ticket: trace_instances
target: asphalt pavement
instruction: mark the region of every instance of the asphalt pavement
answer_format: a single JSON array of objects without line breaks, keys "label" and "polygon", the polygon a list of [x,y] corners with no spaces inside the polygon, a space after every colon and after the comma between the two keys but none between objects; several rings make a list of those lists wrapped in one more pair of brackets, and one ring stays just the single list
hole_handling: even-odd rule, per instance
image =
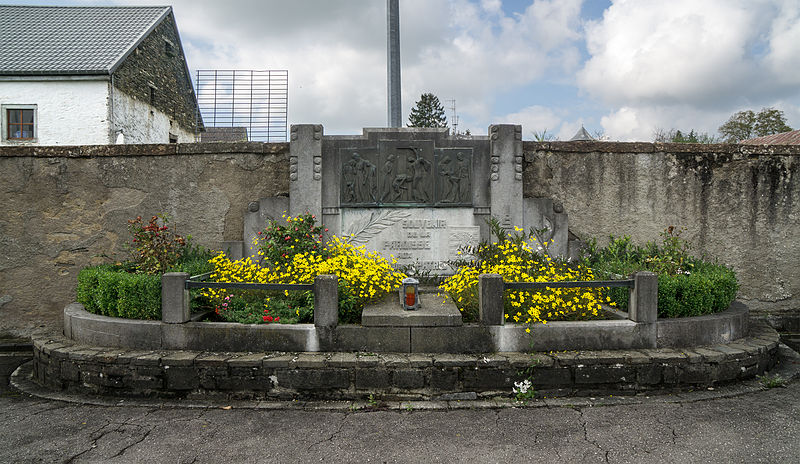
[{"label": "asphalt pavement", "polygon": [[[524,406],[505,403],[502,407],[491,407],[490,402],[344,403],[255,403],[139,401],[51,394],[35,388],[26,378],[25,369],[19,369],[13,380],[24,392],[10,386],[4,381],[0,387],[0,462],[116,463],[141,462],[176,463],[301,462],[544,462],[552,463],[631,462],[721,462],[754,462],[787,463],[800,462],[800,385],[796,380],[768,389],[758,380],[707,390],[677,394],[624,397],[542,399]],[[796,358],[782,367],[796,373],[800,367]]]}]

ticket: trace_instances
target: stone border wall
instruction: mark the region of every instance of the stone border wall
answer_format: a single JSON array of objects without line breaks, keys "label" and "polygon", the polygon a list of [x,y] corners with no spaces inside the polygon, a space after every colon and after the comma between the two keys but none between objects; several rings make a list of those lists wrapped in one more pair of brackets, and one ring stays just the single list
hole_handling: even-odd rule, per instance
[{"label": "stone border wall", "polygon": [[286,324],[252,325],[233,323],[189,322],[179,324],[108,317],[89,313],[77,302],[64,308],[64,335],[75,342],[107,347],[151,349],[176,349],[226,351],[334,351],[475,353],[502,351],[533,351],[590,349],[627,349],[693,346],[730,343],[747,336],[749,328],[748,307],[735,301],[727,311],[707,316],[675,319],[659,319],[653,324],[637,323],[630,320],[555,322],[535,326],[531,334],[525,333],[525,326],[517,325],[494,326],[471,324],[455,327],[366,327],[358,325],[343,325],[329,328],[306,324]]},{"label": "stone border wall", "polygon": [[750,378],[763,373],[774,365],[779,341],[778,334],[763,322],[753,323],[750,336],[735,343],[684,349],[656,349],[535,353],[531,354],[510,352],[472,355],[445,354],[262,352],[214,352],[116,349],[82,345],[62,337],[34,339],[34,378],[39,384],[53,389],[105,395],[164,397],[168,398],[220,396],[233,399],[292,399],[296,398],[357,399],[373,395],[385,399],[434,399],[510,396],[514,382],[530,377],[539,394],[564,396],[574,394],[633,394],[644,391],[703,387]]}]

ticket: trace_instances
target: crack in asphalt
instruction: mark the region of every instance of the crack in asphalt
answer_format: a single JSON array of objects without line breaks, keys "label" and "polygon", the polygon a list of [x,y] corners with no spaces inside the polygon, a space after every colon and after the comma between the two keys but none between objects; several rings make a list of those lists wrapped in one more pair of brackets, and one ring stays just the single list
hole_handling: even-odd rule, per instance
[{"label": "crack in asphalt", "polygon": [[306,451],[310,451],[314,447],[323,443],[328,442],[332,442],[335,436],[342,432],[343,425],[345,421],[348,417],[348,413],[345,413],[340,420],[336,430],[327,438],[313,443],[309,445],[306,449]]},{"label": "crack in asphalt", "polygon": [[[146,431],[139,440],[132,443],[124,447],[111,457],[112,458],[121,456],[129,449],[134,446],[139,444],[145,440],[149,435],[149,434],[157,427],[153,426]],[[134,424],[129,424],[132,425]]]},{"label": "crack in asphalt", "polygon": [[604,449],[595,441],[589,439],[588,434],[588,428],[587,421],[584,416],[583,408],[576,408],[575,409],[579,414],[580,419],[584,434],[584,440],[588,443],[594,446],[602,452],[604,453],[604,460],[607,464],[609,461],[609,455],[610,451]]}]

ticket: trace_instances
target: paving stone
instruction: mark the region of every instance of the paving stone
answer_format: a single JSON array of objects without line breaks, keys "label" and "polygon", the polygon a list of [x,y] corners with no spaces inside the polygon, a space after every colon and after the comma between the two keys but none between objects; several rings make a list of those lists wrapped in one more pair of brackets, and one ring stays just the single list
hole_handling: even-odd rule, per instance
[{"label": "paving stone", "polygon": [[350,371],[345,369],[336,369],[327,368],[323,369],[276,369],[275,374],[278,381],[277,386],[292,388],[299,390],[308,390],[345,389],[350,387]]},{"label": "paving stone", "polygon": [[479,368],[477,369],[466,369],[462,371],[462,382],[465,390],[475,390],[479,391],[494,390],[510,390],[513,385],[514,377],[506,370],[494,368]]},{"label": "paving stone", "polygon": [[359,353],[357,357],[357,367],[375,367],[382,364],[382,360],[378,355],[374,354],[365,354]]},{"label": "paving stone", "polygon": [[573,376],[571,368],[555,367],[547,367],[545,368],[535,368],[533,373],[532,380],[535,386],[543,385],[547,386],[564,385],[571,385],[573,382]]},{"label": "paving stone", "polygon": [[576,355],[577,362],[585,364],[616,364],[624,362],[625,360],[624,352],[615,350],[599,350],[595,351],[585,351],[579,352],[577,356]]},{"label": "paving stone", "polygon": [[663,367],[657,364],[648,364],[644,365],[635,365],[636,373],[636,380],[639,385],[658,385],[662,380],[662,375]]},{"label": "paving stone", "polygon": [[687,355],[677,350],[671,349],[643,349],[638,351],[640,351],[649,357],[655,362],[664,363],[687,361]]},{"label": "paving stone", "polygon": [[161,358],[161,364],[165,366],[191,366],[194,364],[194,360],[198,357],[200,353],[192,351],[171,351]]},{"label": "paving stone", "polygon": [[694,348],[694,351],[700,354],[708,362],[720,363],[724,361],[726,357],[725,354],[717,350],[700,347],[696,347],[698,348]]},{"label": "paving stone", "polygon": [[573,351],[566,351],[564,352],[551,352],[550,354],[553,358],[555,362],[559,366],[570,366],[583,363],[579,358],[579,352]]},{"label": "paving stone", "polygon": [[380,356],[384,365],[388,368],[400,368],[409,367],[410,363],[408,358],[406,355],[398,354],[381,354]]},{"label": "paving stone", "polygon": [[506,357],[510,366],[517,369],[522,369],[535,366],[542,367],[551,367],[554,363],[553,357],[544,354],[536,353],[524,353],[514,352],[512,353],[505,353],[505,357]]},{"label": "paving stone", "polygon": [[166,388],[170,390],[192,390],[198,388],[200,381],[197,370],[193,367],[189,366],[177,366],[173,367],[165,368],[164,372],[166,381]]},{"label": "paving stone", "polygon": [[291,354],[281,354],[283,355],[272,356],[268,356],[262,360],[262,365],[265,368],[287,368],[296,356],[297,355]]},{"label": "paving stone", "polygon": [[621,364],[607,365],[594,365],[582,367],[576,367],[574,372],[576,384],[612,384],[628,382],[634,382],[636,378],[636,373],[635,368]]},{"label": "paving stone", "polygon": [[392,372],[392,386],[401,389],[416,389],[423,388],[425,384],[425,379],[424,372],[418,369],[397,369]]},{"label": "paving stone", "polygon": [[126,350],[117,357],[117,363],[128,364],[132,363],[134,359],[147,355],[154,353],[152,350]]},{"label": "paving stone", "polygon": [[477,360],[474,355],[456,354],[442,353],[444,354],[435,354],[433,357],[433,365],[439,367],[475,367],[477,364]]},{"label": "paving stone", "polygon": [[686,355],[686,359],[689,364],[703,363],[703,356],[699,353],[691,349],[681,349],[682,353]]},{"label": "paving stone", "polygon": [[645,354],[640,351],[636,350],[621,350],[625,363],[634,365],[643,364],[648,364],[651,362],[651,358]]},{"label": "paving stone", "polygon": [[266,356],[266,353],[263,352],[259,353],[254,353],[246,354],[232,358],[228,360],[228,365],[232,368],[251,368],[255,367],[258,368],[262,366],[262,363]]},{"label": "paving stone", "polygon": [[433,364],[433,358],[431,355],[427,355],[415,353],[412,353],[407,355],[408,360],[410,367],[418,368],[422,368],[434,365]]},{"label": "paving stone", "polygon": [[350,353],[336,352],[331,354],[330,358],[328,360],[328,366],[332,367],[347,368],[351,368],[356,367],[357,363],[357,353]]},{"label": "paving stone", "polygon": [[210,367],[226,367],[226,361],[232,356],[226,353],[221,354],[213,353],[201,353],[195,358],[194,362],[196,366],[205,368]]},{"label": "paving stone", "polygon": [[458,368],[433,367],[430,372],[430,387],[435,390],[452,391],[455,387],[458,380]]},{"label": "paving stone", "polygon": [[157,352],[149,352],[151,353],[142,354],[133,358],[131,361],[131,365],[142,366],[159,366],[162,354]]},{"label": "paving stone", "polygon": [[745,350],[732,348],[726,345],[716,345],[709,347],[714,350],[719,351],[723,353],[730,359],[736,360],[744,358],[747,354]]},{"label": "paving stone", "polygon": [[367,369],[360,368],[355,370],[355,385],[356,389],[379,389],[383,390],[388,389],[391,383],[390,379],[391,375],[390,371],[383,369],[375,369],[373,368]]},{"label": "paving stone", "polygon": [[479,368],[490,367],[504,367],[509,365],[508,357],[502,354],[490,353],[491,354],[477,355],[477,361]]},{"label": "paving stone", "polygon": [[101,350],[97,348],[92,348],[84,346],[79,349],[73,350],[69,352],[69,359],[77,361],[91,361]]},{"label": "paving stone", "polygon": [[323,353],[300,353],[293,361],[289,367],[309,368],[313,369],[326,367],[327,362],[326,355]]}]

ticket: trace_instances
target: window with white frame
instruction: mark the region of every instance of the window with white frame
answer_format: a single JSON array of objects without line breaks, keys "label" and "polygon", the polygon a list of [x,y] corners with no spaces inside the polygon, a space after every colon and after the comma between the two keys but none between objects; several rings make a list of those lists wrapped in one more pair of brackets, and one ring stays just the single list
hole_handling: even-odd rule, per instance
[{"label": "window with white frame", "polygon": [[4,141],[15,142],[24,142],[35,141],[38,135],[37,118],[37,109],[36,105],[20,105],[4,104],[2,107],[2,137]]}]

